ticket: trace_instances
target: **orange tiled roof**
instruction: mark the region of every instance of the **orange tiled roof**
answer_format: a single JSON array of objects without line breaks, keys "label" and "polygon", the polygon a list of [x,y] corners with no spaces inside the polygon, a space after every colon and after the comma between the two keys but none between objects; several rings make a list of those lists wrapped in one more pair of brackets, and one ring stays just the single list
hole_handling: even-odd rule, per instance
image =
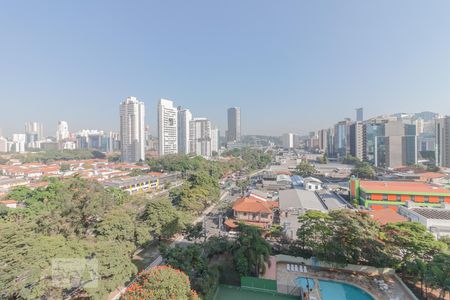
[{"label": "orange tiled roof", "polygon": [[147,174],[151,176],[159,177],[165,174],[161,172],[148,172]]},{"label": "orange tiled roof", "polygon": [[408,219],[402,216],[393,210],[389,208],[385,208],[387,209],[383,209],[371,211],[367,212],[371,217],[382,225],[384,225],[388,223],[392,223],[403,222],[408,221]]},{"label": "orange tiled roof", "polygon": [[0,203],[3,204],[7,205],[8,204],[15,204],[18,202],[15,200],[0,200]]},{"label": "orange tiled roof", "polygon": [[422,193],[431,193],[450,194],[450,190],[443,188],[420,182],[413,182],[379,181],[360,181],[360,187],[364,190],[384,192],[399,192]]},{"label": "orange tiled roof", "polygon": [[262,212],[271,213],[273,208],[278,206],[278,202],[276,201],[266,201],[250,196],[249,197],[245,197],[241,198],[235,202],[233,206],[233,210],[243,212]]}]

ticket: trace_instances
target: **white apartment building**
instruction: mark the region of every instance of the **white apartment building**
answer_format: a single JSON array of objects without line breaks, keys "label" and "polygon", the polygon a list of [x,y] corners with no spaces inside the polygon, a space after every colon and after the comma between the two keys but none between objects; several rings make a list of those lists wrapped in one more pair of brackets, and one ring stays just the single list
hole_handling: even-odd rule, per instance
[{"label": "white apartment building", "polygon": [[211,122],[206,118],[194,118],[190,123],[190,153],[206,157],[210,157],[212,155],[211,142]]},{"label": "white apartment building", "polygon": [[217,127],[213,126],[212,125],[211,132],[211,152],[218,152],[219,150],[219,130]]},{"label": "white apartment building", "polygon": [[0,153],[3,153],[10,152],[11,144],[7,139],[1,136],[0,137]]},{"label": "white apartment building", "polygon": [[292,133],[285,133],[287,134],[283,134],[282,138],[283,148],[288,149],[290,149],[294,147],[294,134]]},{"label": "white apartment building", "polygon": [[[38,122],[26,122],[25,125],[26,143],[28,144],[40,141],[44,139],[43,126],[43,124]],[[26,145],[30,148],[38,148],[34,144],[30,145]]]},{"label": "white apartment building", "polygon": [[26,135],[24,134],[13,134],[12,138],[14,151],[18,153],[22,153],[25,152],[26,139]]},{"label": "white apartment building", "polygon": [[75,142],[71,141],[67,141],[63,143],[61,148],[65,150],[74,150],[78,147],[75,146],[77,146]]},{"label": "white apartment building", "polygon": [[192,119],[192,114],[189,109],[182,109],[179,106],[178,111],[178,153],[181,154],[189,154],[190,150],[190,123]]},{"label": "white apartment building", "polygon": [[145,107],[144,103],[139,101],[136,97],[129,97],[120,104],[120,128],[121,150],[121,159],[125,162],[137,162],[145,160],[145,126],[144,122],[145,112]]},{"label": "white apartment building", "polygon": [[68,123],[65,121],[59,121],[57,126],[57,130],[56,135],[57,141],[61,141],[69,138],[69,132]]},{"label": "white apartment building", "polygon": [[178,134],[177,117],[178,113],[177,109],[174,105],[173,101],[165,99],[160,99],[158,106],[158,128],[159,150],[159,155],[161,156],[169,154],[178,154]]}]

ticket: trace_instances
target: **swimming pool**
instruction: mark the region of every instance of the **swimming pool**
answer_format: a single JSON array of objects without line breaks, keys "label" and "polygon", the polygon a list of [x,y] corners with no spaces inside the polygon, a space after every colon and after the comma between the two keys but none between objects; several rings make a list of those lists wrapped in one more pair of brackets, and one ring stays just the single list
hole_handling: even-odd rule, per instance
[{"label": "swimming pool", "polygon": [[319,287],[321,295],[323,300],[373,300],[375,299],[363,290],[357,287],[352,285],[339,282],[324,280],[319,280]]},{"label": "swimming pool", "polygon": [[[322,300],[373,300],[375,299],[363,290],[355,286],[348,284],[334,281],[326,280],[319,279],[319,288]],[[314,283],[313,279],[308,279],[308,280],[304,277],[298,277],[296,280],[297,285],[301,287],[306,290],[308,282],[310,289],[314,288]]]},{"label": "swimming pool", "polygon": [[298,277],[296,280],[296,284],[301,287],[305,290],[309,287],[310,289],[314,288],[315,282],[314,284],[314,280],[310,278],[308,279],[304,277]]}]

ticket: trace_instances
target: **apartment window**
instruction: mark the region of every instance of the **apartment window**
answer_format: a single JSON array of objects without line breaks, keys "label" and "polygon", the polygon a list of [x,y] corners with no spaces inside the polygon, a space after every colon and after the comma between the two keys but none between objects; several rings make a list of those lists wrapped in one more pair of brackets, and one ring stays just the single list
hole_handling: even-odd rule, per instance
[{"label": "apartment window", "polygon": [[396,198],[397,201],[401,201],[401,195],[397,195]]},{"label": "apartment window", "polygon": [[247,216],[247,213],[245,212],[244,211],[243,216]]},{"label": "apartment window", "polygon": [[262,216],[260,217],[264,218],[268,218],[269,214],[265,213],[264,213],[260,215]]},{"label": "apartment window", "polygon": [[388,200],[388,195],[384,194],[382,196],[382,200]]},{"label": "apartment window", "polygon": [[446,197],[440,196],[439,198],[439,202],[444,202],[445,198]]}]

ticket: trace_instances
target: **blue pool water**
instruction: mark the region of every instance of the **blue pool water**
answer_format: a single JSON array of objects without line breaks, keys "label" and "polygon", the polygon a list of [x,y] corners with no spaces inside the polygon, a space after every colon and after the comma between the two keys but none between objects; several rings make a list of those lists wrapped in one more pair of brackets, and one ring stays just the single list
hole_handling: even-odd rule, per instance
[{"label": "blue pool water", "polygon": [[319,286],[321,295],[323,300],[374,300],[373,297],[361,289],[355,286],[343,283],[325,280],[319,280]]},{"label": "blue pool water", "polygon": [[298,277],[296,280],[297,285],[301,287],[306,290],[308,285],[310,289],[314,288],[314,280],[312,279],[307,279],[303,277]]},{"label": "blue pool water", "polygon": [[[355,286],[343,283],[333,281],[325,280],[319,280],[319,287],[321,296],[323,300],[374,300],[373,297],[361,289]],[[314,286],[314,282],[313,279],[308,279],[308,280],[304,277],[298,277],[296,280],[297,285],[301,287],[306,290],[308,282],[311,290]]]}]

